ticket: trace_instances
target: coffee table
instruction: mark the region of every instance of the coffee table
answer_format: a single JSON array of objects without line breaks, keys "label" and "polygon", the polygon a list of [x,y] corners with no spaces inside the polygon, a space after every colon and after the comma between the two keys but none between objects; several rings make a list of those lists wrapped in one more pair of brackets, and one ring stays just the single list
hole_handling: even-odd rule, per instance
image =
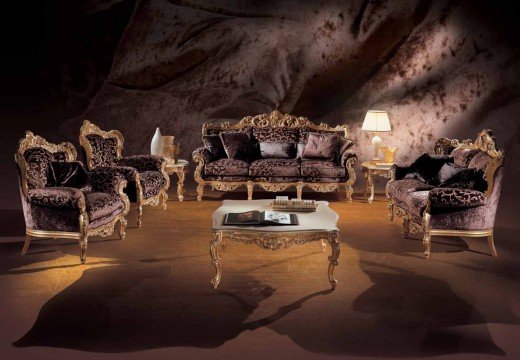
[{"label": "coffee table", "polygon": [[300,245],[310,242],[327,240],[331,245],[332,253],[329,257],[328,276],[332,289],[336,287],[337,281],[334,277],[334,269],[338,264],[338,258],[340,254],[339,233],[337,226],[338,214],[330,209],[327,201],[317,201],[318,206],[316,212],[308,213],[297,213],[299,225],[275,226],[246,226],[248,227],[222,225],[225,214],[230,213],[237,213],[255,210],[271,210],[270,203],[274,200],[224,200],[221,206],[213,213],[212,238],[210,245],[211,261],[215,268],[216,273],[211,283],[216,290],[221,282],[222,275],[220,250],[227,240],[249,244],[255,244],[263,249],[276,251],[288,248],[293,245]]}]

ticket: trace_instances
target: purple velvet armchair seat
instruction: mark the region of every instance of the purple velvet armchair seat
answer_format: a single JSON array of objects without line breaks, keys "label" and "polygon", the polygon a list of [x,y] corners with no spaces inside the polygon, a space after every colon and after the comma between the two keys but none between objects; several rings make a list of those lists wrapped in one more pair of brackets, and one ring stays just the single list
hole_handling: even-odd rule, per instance
[{"label": "purple velvet armchair seat", "polygon": [[119,235],[122,240],[125,234],[126,221],[125,217],[129,210],[129,200],[123,190],[127,183],[122,175],[101,170],[89,174],[84,168],[81,162],[76,161],[76,151],[71,143],[52,144],[28,131],[20,142],[15,158],[18,167],[20,191],[26,226],[26,239],[22,252],[22,256],[27,253],[32,237],[41,238],[70,238],[79,240],[81,252],[80,257],[81,262],[85,263],[88,238],[97,235],[107,236],[113,233],[116,223],[120,222]]},{"label": "purple velvet armchair seat", "polygon": [[387,195],[389,199],[389,217],[392,221],[395,215],[403,217],[403,236],[407,237],[411,233],[424,233],[423,241],[425,248],[425,257],[429,257],[431,250],[431,236],[452,236],[487,237],[490,250],[493,256],[497,256],[493,236],[493,228],[501,189],[504,155],[503,151],[496,149],[495,140],[490,130],[482,130],[474,142],[467,140],[462,141],[440,138],[435,145],[435,155],[423,154],[409,166],[394,166],[391,179],[387,186]]},{"label": "purple velvet armchair seat", "polygon": [[125,190],[131,202],[137,204],[137,221],[139,228],[142,223],[142,205],[148,205],[157,206],[162,201],[163,209],[167,207],[168,191],[170,179],[165,169],[166,163],[163,157],[151,155],[145,155],[121,156],[124,140],[121,133],[117,130],[105,131],[85,119],[80,131],[80,142],[88,169],[95,172],[102,168],[104,172],[119,173],[127,180],[128,184]]},{"label": "purple velvet armchair seat", "polygon": [[350,150],[354,142],[348,138],[348,127],[344,125],[332,127],[325,124],[316,125],[307,119],[273,111],[272,113],[246,117],[237,123],[204,124],[202,129],[204,146],[196,149],[192,156],[197,165],[194,175],[197,184],[198,201],[202,199],[205,186],[210,186],[214,189],[222,191],[231,191],[243,186],[247,187],[248,199],[252,199],[254,186],[258,186],[267,191],[282,191],[292,187],[297,189],[297,197],[301,199],[302,191],[306,187],[315,191],[328,192],[344,188],[348,200],[351,201],[352,186],[356,178],[353,166],[358,158]]}]

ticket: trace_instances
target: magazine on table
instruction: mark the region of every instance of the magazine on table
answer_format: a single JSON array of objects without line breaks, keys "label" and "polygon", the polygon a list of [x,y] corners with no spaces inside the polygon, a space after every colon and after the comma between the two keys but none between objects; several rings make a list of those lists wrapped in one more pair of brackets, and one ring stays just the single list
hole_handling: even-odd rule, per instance
[{"label": "magazine on table", "polygon": [[267,226],[298,225],[298,220],[296,214],[292,214],[269,211],[246,211],[248,212],[236,213],[227,213],[224,217],[223,225],[254,226],[263,225]]}]

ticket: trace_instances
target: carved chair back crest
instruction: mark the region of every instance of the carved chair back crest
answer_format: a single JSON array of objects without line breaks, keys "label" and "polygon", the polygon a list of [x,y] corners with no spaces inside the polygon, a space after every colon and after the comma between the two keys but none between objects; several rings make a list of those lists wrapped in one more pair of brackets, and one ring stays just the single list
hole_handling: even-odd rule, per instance
[{"label": "carved chair back crest", "polygon": [[207,135],[212,131],[219,131],[238,130],[249,127],[254,128],[282,128],[305,129],[313,130],[323,132],[340,132],[343,137],[347,138],[349,134],[349,130],[347,125],[343,125],[331,126],[324,123],[316,124],[312,122],[307,118],[294,116],[289,114],[284,114],[277,109],[269,114],[262,114],[254,116],[248,116],[235,123],[225,122],[218,124],[208,123],[204,123],[202,129],[202,136]]},{"label": "carved chair back crest", "polygon": [[88,120],[84,120],[83,124],[80,130],[80,144],[84,150],[88,169],[91,170],[100,165],[96,163],[96,157],[102,157],[106,154],[99,154],[95,153],[96,150],[93,146],[90,139],[93,134],[104,139],[112,139],[116,141],[115,153],[115,160],[121,159],[124,140],[123,136],[120,131],[116,130],[105,131],[101,129],[96,125],[92,123]]},{"label": "carved chair back crest", "polygon": [[496,148],[496,142],[492,130],[484,129],[477,136],[475,142],[468,139],[461,141],[454,139],[440,138],[436,143],[434,148],[435,154],[449,154],[453,149],[460,148],[478,150],[486,154],[491,158],[487,164],[484,171],[484,176],[488,184],[488,187],[485,193],[487,197],[491,196],[493,189],[493,185],[496,172],[503,164],[505,157],[504,151]]},{"label": "carved chair back crest", "polygon": [[35,134],[28,130],[19,142],[18,148],[15,154],[15,161],[18,166],[20,174],[20,181],[24,195],[27,195],[29,189],[44,187],[46,183],[48,169],[51,161],[64,161],[69,162],[76,161],[77,153],[72,143],[64,142],[57,144],[50,143],[42,137]]}]

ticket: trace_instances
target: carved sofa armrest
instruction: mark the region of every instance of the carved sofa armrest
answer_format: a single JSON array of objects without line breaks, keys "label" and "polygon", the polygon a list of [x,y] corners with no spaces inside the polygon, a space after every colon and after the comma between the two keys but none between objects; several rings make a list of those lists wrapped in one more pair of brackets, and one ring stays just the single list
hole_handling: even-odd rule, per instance
[{"label": "carved sofa armrest", "polygon": [[453,188],[434,188],[429,193],[429,201],[431,208],[444,209],[448,209],[465,208],[485,205],[487,201],[484,193],[476,190]]},{"label": "carved sofa armrest", "polygon": [[357,162],[357,155],[354,153],[347,150],[345,150],[341,155],[340,161],[340,165],[345,166],[347,166],[347,163],[349,163],[353,165]]},{"label": "carved sofa armrest", "polygon": [[112,168],[97,168],[96,171],[91,172],[90,181],[93,191],[106,193],[116,195],[122,194],[123,190],[126,186],[127,182],[122,174],[110,170],[108,170]]},{"label": "carved sofa armrest", "polygon": [[151,171],[162,171],[162,164],[166,161],[162,156],[150,155],[133,155],[121,158],[118,162],[118,166],[131,167],[136,169],[140,172]]},{"label": "carved sofa armrest", "polygon": [[42,188],[34,189],[28,191],[27,200],[30,204],[56,208],[83,209],[85,208],[85,198],[83,192],[79,189],[68,187],[46,187]]},{"label": "carved sofa armrest", "polygon": [[202,165],[203,165],[212,161],[212,156],[208,148],[203,147],[199,147],[194,150],[192,154],[192,157],[194,161]]}]

